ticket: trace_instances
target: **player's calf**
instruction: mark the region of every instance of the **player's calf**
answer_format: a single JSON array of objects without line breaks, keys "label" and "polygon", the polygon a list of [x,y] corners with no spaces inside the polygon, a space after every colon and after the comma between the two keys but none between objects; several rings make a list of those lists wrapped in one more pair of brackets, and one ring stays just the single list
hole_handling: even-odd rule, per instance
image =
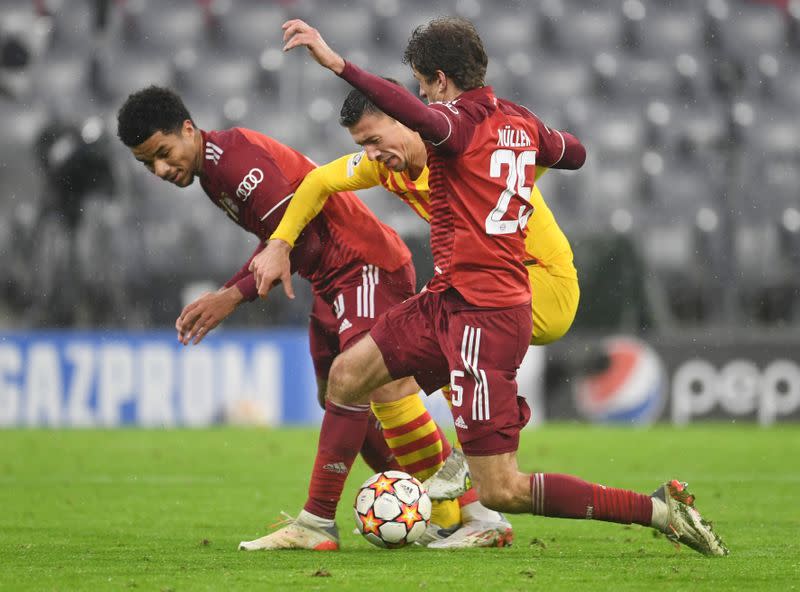
[{"label": "player's calf", "polygon": [[490,456],[468,456],[468,462],[473,485],[481,503],[488,508],[499,512],[512,513],[531,513],[531,499],[530,476],[518,472],[515,453],[504,453]]}]

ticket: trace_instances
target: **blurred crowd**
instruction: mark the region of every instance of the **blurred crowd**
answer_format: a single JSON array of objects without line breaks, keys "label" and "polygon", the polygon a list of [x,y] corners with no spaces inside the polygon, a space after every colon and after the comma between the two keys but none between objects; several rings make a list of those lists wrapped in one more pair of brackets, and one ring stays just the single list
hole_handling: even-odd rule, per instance
[{"label": "blurred crowd", "polygon": [[[298,52],[282,54],[280,25],[289,17],[306,18],[348,59],[414,88],[408,67],[400,60],[412,28],[440,14],[459,14],[475,21],[491,58],[487,78],[498,94],[528,106],[549,124],[572,131],[586,144],[589,157],[583,170],[574,173],[550,172],[540,181],[541,190],[573,244],[582,285],[582,302],[575,329],[638,332],[725,327],[781,331],[800,323],[800,1],[762,2],[739,0],[335,0],[270,2],[265,0],[0,0],[0,235],[0,326],[7,328],[53,327],[170,327],[189,293],[217,286],[237,270],[251,253],[255,241],[223,217],[196,187],[181,191],[145,173],[115,138],[115,111],[130,92],[153,83],[178,89],[201,129],[215,129],[239,125],[262,131],[324,163],[356,148],[336,120],[348,86]],[[366,202],[401,233],[413,250],[421,280],[430,276],[427,227],[388,194],[375,190],[363,194]],[[291,304],[280,293],[238,312],[228,325],[304,324],[309,301],[307,289]]]}]

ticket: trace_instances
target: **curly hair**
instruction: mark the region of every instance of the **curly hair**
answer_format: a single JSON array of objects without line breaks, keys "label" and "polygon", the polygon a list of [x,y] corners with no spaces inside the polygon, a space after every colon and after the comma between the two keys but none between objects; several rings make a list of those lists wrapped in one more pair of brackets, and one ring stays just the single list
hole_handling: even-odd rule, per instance
[{"label": "curly hair", "polygon": [[[341,126],[349,128],[357,124],[364,115],[372,113],[384,113],[359,90],[354,88],[347,95],[342,105],[340,112],[339,122]],[[401,87],[403,85],[397,80],[390,77],[382,77],[386,80]]]},{"label": "curly hair", "polygon": [[488,58],[481,39],[473,23],[465,19],[456,17],[439,17],[426,24],[418,26],[413,32],[404,53],[403,62],[411,66],[429,81],[433,80],[437,70],[441,70],[447,76],[462,90],[469,90],[483,86],[488,62]]},{"label": "curly hair", "polygon": [[177,133],[186,119],[192,120],[190,113],[180,97],[170,89],[152,85],[130,95],[119,110],[117,116],[117,135],[124,144],[129,147],[136,147],[158,131],[165,133]]}]

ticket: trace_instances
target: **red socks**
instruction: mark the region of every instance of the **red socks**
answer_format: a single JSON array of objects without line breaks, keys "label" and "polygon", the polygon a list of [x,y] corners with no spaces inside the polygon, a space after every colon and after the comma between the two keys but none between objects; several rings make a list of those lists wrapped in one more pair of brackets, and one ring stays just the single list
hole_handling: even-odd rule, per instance
[{"label": "red socks", "polygon": [[562,474],[536,473],[531,476],[533,514],[551,517],[590,519],[627,524],[634,523],[650,527],[652,518],[652,503],[650,496],[623,489],[612,488],[587,482],[575,477]]},{"label": "red socks", "polygon": [[380,423],[374,415],[370,412],[367,422],[367,427],[366,436],[361,451],[361,456],[368,466],[376,473],[391,470],[402,470],[402,468],[395,458],[384,437],[382,428]]},{"label": "red socks", "polygon": [[368,406],[339,406],[327,400],[319,438],[317,453],[309,487],[309,496],[303,509],[319,517],[331,519],[335,518],[336,508],[349,471],[364,442],[368,426]]}]

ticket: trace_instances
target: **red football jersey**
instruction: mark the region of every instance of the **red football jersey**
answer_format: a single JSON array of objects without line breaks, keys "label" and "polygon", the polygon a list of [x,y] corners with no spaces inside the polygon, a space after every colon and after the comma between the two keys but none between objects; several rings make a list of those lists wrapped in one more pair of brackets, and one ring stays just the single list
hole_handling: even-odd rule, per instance
[{"label": "red football jersey", "polygon": [[550,130],[530,111],[509,101],[497,99],[490,86],[466,91],[450,103],[433,103],[429,107],[438,111],[449,122],[449,134],[443,141],[428,145],[429,183],[432,197],[431,244],[436,273],[428,285],[430,291],[443,291],[452,285],[472,305],[492,307],[518,305],[531,299],[528,273],[521,262],[526,258],[525,231],[532,209],[529,199],[535,179],[536,165],[550,166],[560,161],[565,149],[564,137],[556,130]]},{"label": "red football jersey", "polygon": [[[255,131],[243,128],[233,128],[225,131],[201,131],[205,158],[200,184],[210,199],[241,227],[259,237],[262,242],[247,262],[225,285],[237,285],[247,300],[257,296],[253,274],[248,269],[250,261],[262,249],[282,218],[289,201],[306,174],[317,165],[297,151]],[[327,300],[332,299],[345,281],[361,275],[361,264],[371,264],[388,271],[395,271],[411,259],[410,252],[395,231],[379,221],[365,205],[351,192],[345,192],[327,202],[320,215],[313,220],[300,236],[292,253],[292,269],[311,282],[313,289]]]}]

